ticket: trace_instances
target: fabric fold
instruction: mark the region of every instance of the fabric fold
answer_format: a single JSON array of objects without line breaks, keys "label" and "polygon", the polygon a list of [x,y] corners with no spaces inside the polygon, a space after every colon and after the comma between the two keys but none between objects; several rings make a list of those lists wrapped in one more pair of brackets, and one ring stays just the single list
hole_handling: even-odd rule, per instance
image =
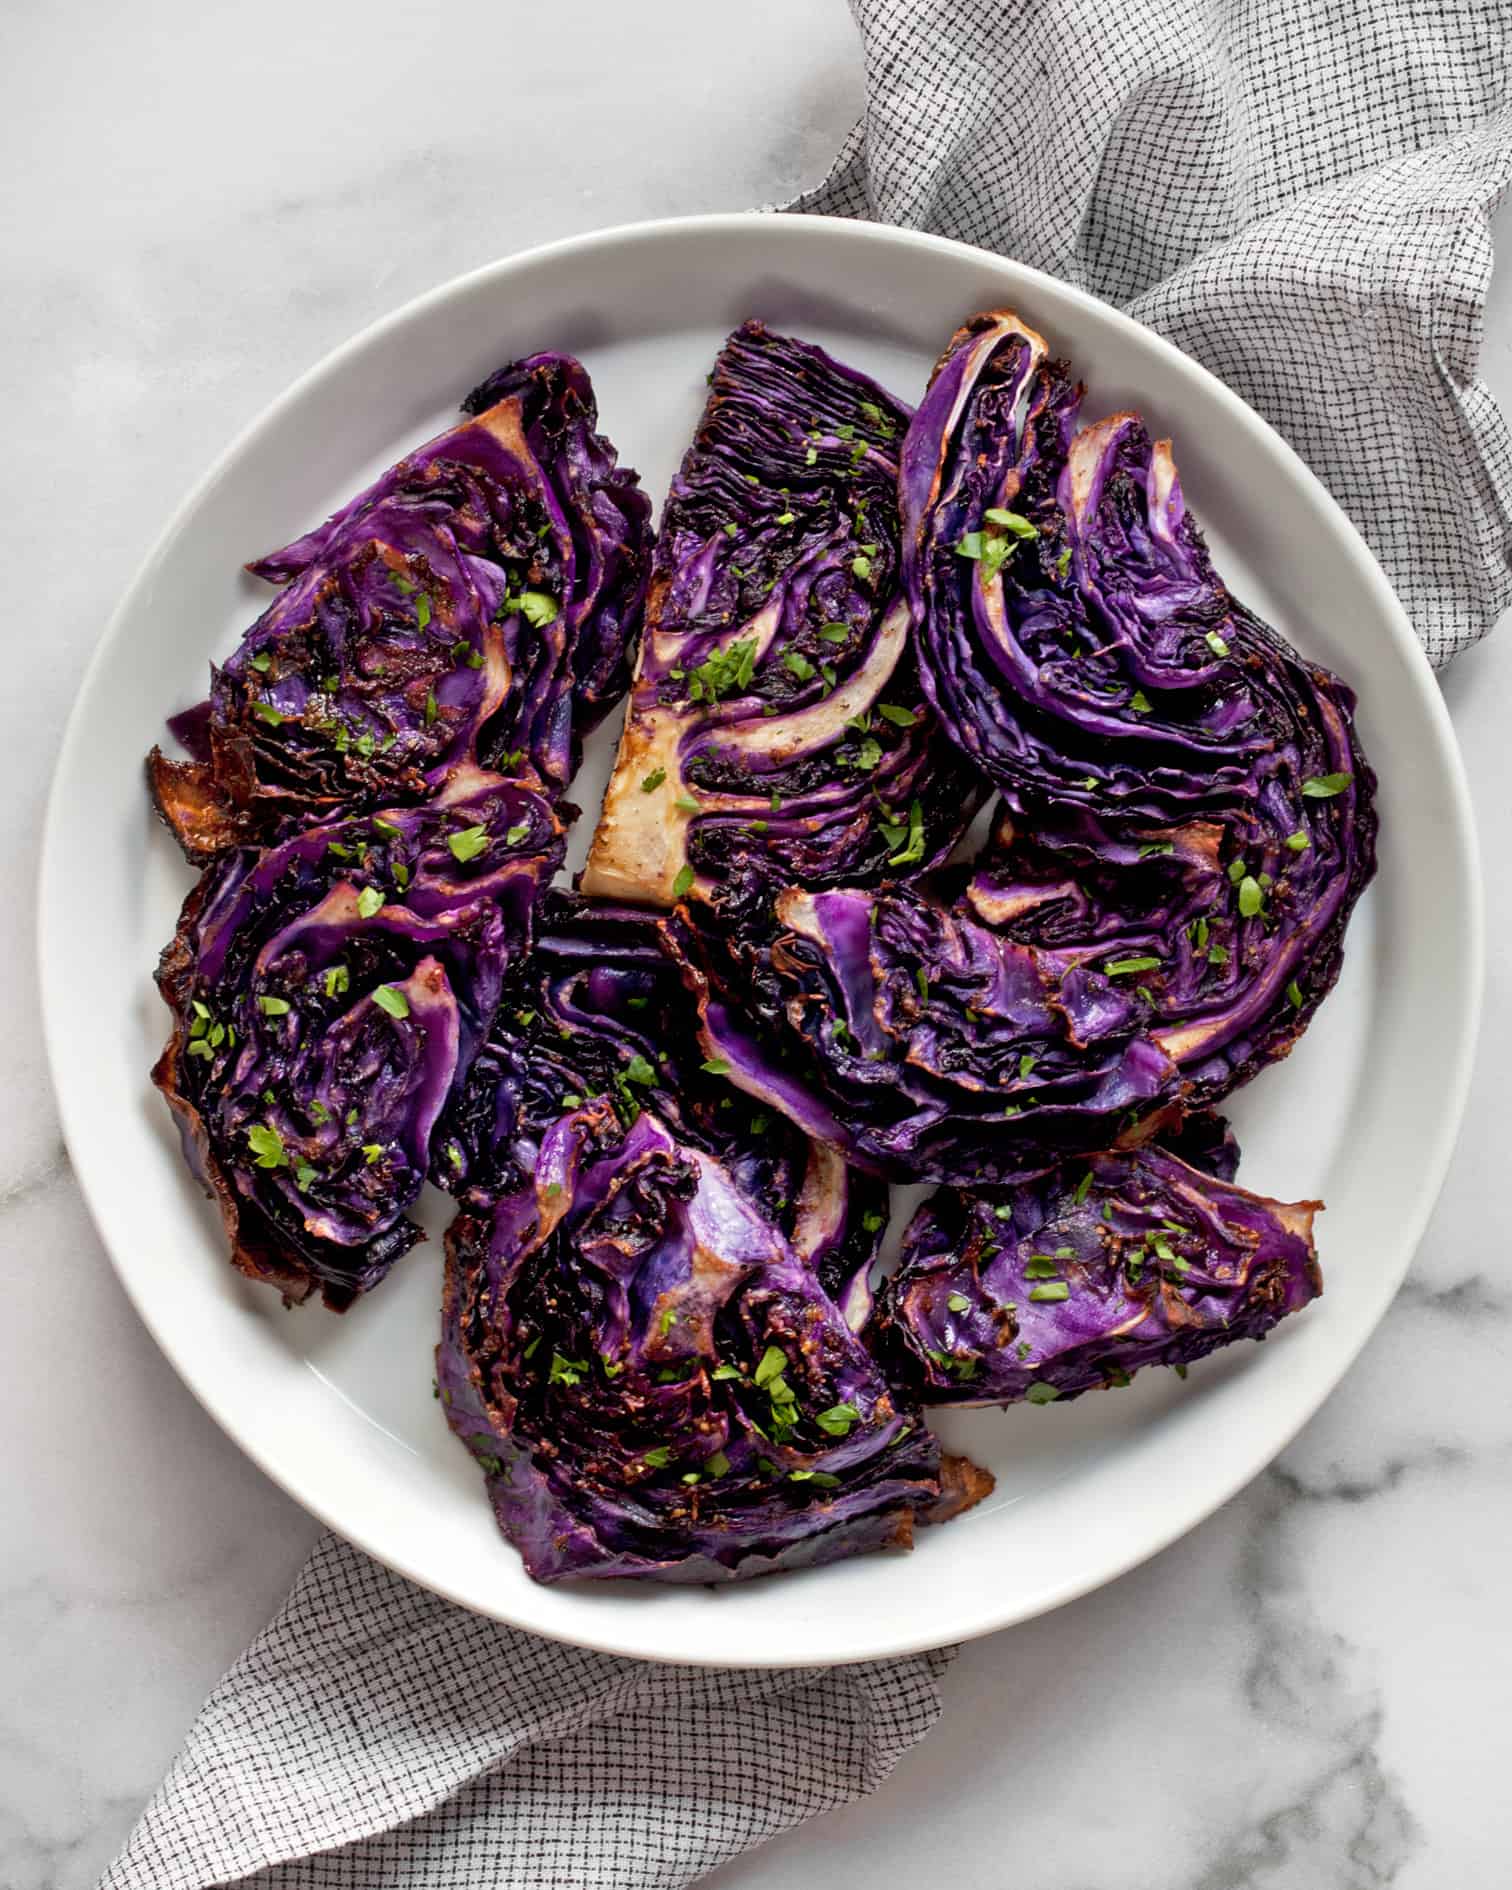
[{"label": "fabric fold", "polygon": [[1312,0],[1269,8],[1190,0],[1022,0],[995,11],[964,0],[851,0],[867,56],[867,110],[827,179],[789,208],[878,220],[952,236],[1045,270],[1123,308],[1219,375],[1283,434],[1338,500],[1376,552],[1436,666],[1483,635],[1512,601],[1512,432],[1477,371],[1493,260],[1490,219],[1512,176],[1512,6],[1425,12],[1400,0],[1369,0],[1349,10]]},{"label": "fabric fold", "polygon": [[101,1890],[200,1890],[237,1884],[272,1890],[371,1890],[374,1885],[476,1890],[479,1885],[670,1890],[805,1819],[874,1790],[937,1719],[949,1650],[834,1669],[717,1670],[636,1662],[543,1640],[457,1608],[328,1536],[318,1546],[278,1615],[218,1685]]}]

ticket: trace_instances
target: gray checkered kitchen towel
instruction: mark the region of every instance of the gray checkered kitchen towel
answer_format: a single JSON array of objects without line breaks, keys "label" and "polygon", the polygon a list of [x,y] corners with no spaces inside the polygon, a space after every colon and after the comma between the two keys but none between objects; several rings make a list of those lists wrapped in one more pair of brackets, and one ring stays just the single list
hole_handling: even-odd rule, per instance
[{"label": "gray checkered kitchen towel", "polygon": [[1213,370],[1273,423],[1326,484],[1375,550],[1436,665],[1479,638],[1512,601],[1512,434],[1475,369],[1493,257],[1489,220],[1512,172],[1512,6],[1505,0],[851,0],[866,45],[867,109],[830,177],[792,208],[868,218],[957,237],[1045,270],[1127,310]]},{"label": "gray checkered kitchen towel", "polygon": [[[1009,253],[1126,307],[1215,370],[1272,420],[1328,483],[1376,548],[1436,662],[1482,635],[1511,597],[1512,437],[1475,370],[1492,254],[1487,220],[1512,170],[1512,9],[1458,0],[856,0],[867,60],[868,110],[828,181],[794,207],[916,225]],[[669,1890],[817,1812],[872,1790],[937,1719],[946,1652],[842,1669],[726,1672],[651,1666],[547,1643],[458,1610],[326,1538],[276,1619],[222,1681],[102,1889],[419,1890]]]}]

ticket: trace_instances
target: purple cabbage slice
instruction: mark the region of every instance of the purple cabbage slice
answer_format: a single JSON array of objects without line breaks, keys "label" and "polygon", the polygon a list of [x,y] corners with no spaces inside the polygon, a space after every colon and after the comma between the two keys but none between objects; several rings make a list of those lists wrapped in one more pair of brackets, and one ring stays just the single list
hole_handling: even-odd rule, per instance
[{"label": "purple cabbage slice", "polygon": [[204,862],[233,845],[276,837],[287,824],[424,798],[447,769],[474,763],[525,779],[555,798],[576,767],[580,743],[627,687],[650,557],[649,501],[596,428],[596,405],[587,372],[570,355],[538,354],[504,368],[468,399],[469,419],[410,454],[317,529],[248,568],[284,587],[212,679],[210,699],[173,725],[194,758],[182,763],[152,751],[148,775],[157,805],[192,860]]},{"label": "purple cabbage slice", "polygon": [[957,334],[904,438],[900,476],[904,570],[923,681],[943,733],[1002,791],[1002,817],[975,872],[912,885],[789,884],[758,911],[716,905],[687,946],[705,979],[705,1044],[731,1062],[740,1085],[878,1173],[957,1185],[1015,1185],[1080,1152],[1137,1146],[1175,1131],[1186,1111],[1208,1107],[1290,1049],[1337,978],[1348,917],[1374,868],[1374,781],[1355,736],[1352,693],[1324,668],[1306,662],[1226,592],[1185,505],[1171,452],[1128,413],[1076,432],[1080,393],[1037,335],[1004,311],[978,317]]},{"label": "purple cabbage slice", "polygon": [[740,928],[722,938],[685,928],[677,935],[688,962],[702,974],[700,1005],[705,1048],[730,1066],[732,1082],[861,1165],[889,1178],[997,1185],[1027,1180],[1075,1154],[1148,1139],[1180,1121],[1180,1074],[1169,1056],[1140,1031],[1141,999],[1098,970],[1062,969],[1040,952],[917,889],[901,886],[874,891],[852,888],[779,894],[771,936]]},{"label": "purple cabbage slice", "polygon": [[954,338],[904,442],[904,571],[917,624],[923,680],[947,732],[1002,789],[1006,811],[995,852],[969,896],[973,916],[1047,952],[1058,965],[1092,967],[1135,985],[1148,1037],[1180,1066],[1190,1100],[1211,1103],[1289,1049],[1339,976],[1344,927],[1375,866],[1374,778],[1358,745],[1352,692],[1326,668],[1308,662],[1226,591],[1185,503],[1169,441],[1152,441],[1138,415],[1125,412],[1073,433],[1080,395],[1040,337],[1007,311],[977,317]]},{"label": "purple cabbage slice", "polygon": [[158,971],[159,989],[174,1015],[173,1034],[152,1074],[175,1114],[189,1166],[220,1207],[236,1267],[299,1301],[318,1289],[329,1307],[343,1311],[422,1236],[406,1216],[430,1168],[435,1126],[487,1035],[511,959],[528,948],[535,905],[564,853],[561,825],[547,798],[522,783],[462,767],[421,807],[398,807],[309,827],[269,850],[235,849],[207,870],[189,896]]},{"label": "purple cabbage slice", "polygon": [[711,1583],[817,1564],[873,1549],[910,1547],[915,1522],[954,1513],[992,1486],[986,1474],[942,1457],[916,1409],[899,1400],[808,1267],[718,1160],[676,1137],[647,1109],[625,1130],[606,1099],[561,1116],[544,1134],[529,1183],[484,1205],[470,1200],[450,1230],[437,1388],[449,1423],[484,1469],[496,1517],[535,1580],[620,1577]]},{"label": "purple cabbage slice", "polygon": [[920,685],[899,569],[897,474],[909,411],[876,383],[813,347],[748,322],[731,336],[715,363],[705,412],[667,500],[655,559],[639,662],[616,766],[581,887],[590,894],[668,908],[692,889],[739,903],[781,884],[871,883],[943,860],[983,796],[977,777],[939,739]]},{"label": "purple cabbage slice", "polygon": [[546,1133],[562,1116],[602,1097],[609,1099],[625,1129],[647,1108],[678,1138],[719,1159],[735,1187],[769,1218],[859,1330],[871,1308],[869,1281],[887,1219],[887,1191],[874,1177],[849,1167],[832,1147],[809,1139],[781,1113],[748,1098],[698,1043],[695,1008],[662,914],[551,891],[542,906],[531,953],[512,965],[488,1038],[436,1136],[432,1179],[474,1204],[527,1185]]},{"label": "purple cabbage slice", "polygon": [[901,1265],[882,1289],[867,1336],[894,1385],[928,1404],[1046,1403],[1104,1386],[1123,1386],[1146,1365],[1185,1366],[1238,1339],[1263,1339],[1279,1320],[1315,1298],[1323,1290],[1311,1232],[1317,1202],[1283,1203],[1250,1193],[1155,1148],[1102,1154],[997,1197],[943,1190],[920,1208],[906,1234]]}]

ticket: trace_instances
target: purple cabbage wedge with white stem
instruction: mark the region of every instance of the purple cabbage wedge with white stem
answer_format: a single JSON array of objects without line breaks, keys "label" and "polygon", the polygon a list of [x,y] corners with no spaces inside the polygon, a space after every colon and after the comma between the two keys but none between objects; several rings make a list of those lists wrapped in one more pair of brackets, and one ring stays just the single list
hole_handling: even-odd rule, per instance
[{"label": "purple cabbage wedge with white stem", "polygon": [[529,1184],[546,1132],[563,1116],[602,1096],[628,1129],[647,1108],[678,1138],[718,1158],[735,1187],[767,1216],[859,1330],[871,1306],[869,1282],[887,1216],[887,1189],[874,1178],[849,1167],[833,1148],[811,1140],[781,1114],[746,1097],[699,1044],[694,1004],[666,935],[670,919],[649,909],[604,904],[553,890],[541,907],[532,952],[512,966],[486,1042],[434,1139],[433,1179],[474,1204]]},{"label": "purple cabbage wedge with white stem", "polygon": [[1099,969],[1137,992],[1148,1037],[1180,1067],[1190,1102],[1212,1102],[1289,1049],[1337,978],[1348,916],[1374,869],[1374,779],[1357,744],[1353,693],[1325,668],[1307,662],[1226,591],[1185,504],[1169,441],[1152,441],[1137,414],[1119,414],[1073,433],[1078,396],[1041,338],[1005,311],[968,323],[949,348],[904,442],[904,571],[916,620],[923,681],[945,729],[1002,789],[1007,817],[968,902],[973,915],[1073,966]]},{"label": "purple cabbage wedge with white stem", "polygon": [[606,1099],[565,1114],[544,1133],[529,1180],[488,1200],[471,1200],[450,1231],[438,1387],[448,1421],[484,1469],[497,1520],[537,1581],[628,1576],[680,1582],[726,1581],[911,1543],[916,1522],[950,1515],[992,1487],[986,1474],[942,1456],[915,1408],[897,1398],[808,1266],[718,1160],[678,1138],[648,1109],[626,1131]]},{"label": "purple cabbage wedge with white stem", "polygon": [[692,890],[735,906],[785,884],[871,883],[921,870],[944,858],[982,798],[977,778],[938,737],[919,682],[898,566],[897,457],[910,412],[875,383],[811,345],[775,335],[753,321],[732,334],[714,366],[707,407],[665,507],[647,606],[646,631],[617,762],[581,887],[588,893],[668,908]]},{"label": "purple cabbage wedge with white stem", "polygon": [[900,1268],[883,1286],[868,1337],[893,1382],[928,1404],[1046,1403],[1104,1386],[1121,1387],[1146,1365],[1185,1366],[1238,1338],[1257,1339],[1322,1292],[1311,1229],[1318,1202],[1282,1203],[1258,1196],[1190,1166],[1160,1147],[1100,1155],[998,1196],[942,1191],[921,1207],[907,1231]]},{"label": "purple cabbage wedge with white stem", "polygon": [[1135,993],[1097,970],[1059,969],[1036,950],[919,891],[900,887],[779,894],[771,937],[738,934],[710,953],[687,931],[683,948],[705,971],[700,999],[704,1044],[749,1096],[784,1112],[808,1134],[836,1145],[856,1162],[895,1179],[1004,1183],[1030,1178],[1074,1154],[1148,1136],[1181,1117],[1179,1073],[1170,1058],[1138,1030],[1142,1003]]},{"label": "purple cabbage wedge with white stem", "polygon": [[174,1111],[190,1166],[220,1207],[235,1266],[298,1300],[317,1290],[334,1310],[344,1310],[422,1236],[406,1216],[431,1166],[433,1130],[489,1031],[511,958],[528,948],[536,902],[563,857],[562,828],[547,798],[522,783],[461,767],[424,806],[392,808],[311,826],[268,850],[238,849],[208,869],[190,895],[159,969],[158,985],[174,1016],[174,1032],[152,1075]]},{"label": "purple cabbage wedge with white stem", "polygon": [[626,688],[649,568],[649,502],[596,427],[596,405],[586,370],[569,355],[539,354],[505,367],[469,397],[466,421],[411,453],[317,529],[248,568],[284,587],[212,679],[210,698],[173,725],[193,758],[181,763],[152,751],[148,775],[156,803],[190,858],[203,863],[232,845],[273,839],[291,823],[424,798],[449,768],[474,762],[526,780],[556,798],[576,768],[581,740]]}]

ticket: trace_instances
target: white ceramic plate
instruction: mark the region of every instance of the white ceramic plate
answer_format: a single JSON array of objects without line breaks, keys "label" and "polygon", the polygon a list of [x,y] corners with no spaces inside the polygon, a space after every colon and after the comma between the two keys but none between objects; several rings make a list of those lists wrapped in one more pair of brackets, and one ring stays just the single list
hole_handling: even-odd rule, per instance
[{"label": "white ceramic plate", "polygon": [[[190,1387],[255,1461],[312,1512],[378,1558],[460,1603],[545,1634],[628,1654],[693,1662],[800,1663],[860,1659],[982,1634],[1053,1607],[1125,1571],[1210,1513],[1281,1450],[1349,1366],[1398,1287],[1439,1187],[1464,1104],[1481,985],[1481,899],[1465,785],[1445,710],[1409,624],[1369,552],[1301,461],[1232,392],[1130,319],[1033,271],[939,239],[859,223],[731,215],[643,225],[564,242],[484,269],[421,298],[331,355],[258,420],[190,494],[130,590],[87,673],[63,746],[48,815],[41,887],[41,955],[47,1036],[69,1149],[99,1227],[135,1306]],[[1177,1378],[1148,1373],[1119,1395],[948,1418],[939,1428],[997,1474],[996,1496],[904,1557],[880,1556],[719,1590],[532,1585],[494,1527],[477,1470],[449,1434],[430,1392],[441,1266],[438,1240],[414,1252],[374,1296],[340,1320],[313,1307],[290,1313],[227,1266],[218,1218],[184,1171],[167,1112],[146,1076],[168,1026],[149,976],[191,877],[149,810],[140,767],[166,716],[203,693],[208,659],[228,653],[267,593],[239,572],[242,561],[305,530],[404,451],[448,424],[462,395],[505,358],[545,347],[578,352],[594,375],[605,429],[659,497],[700,413],[706,371],[725,332],[750,315],[818,341],[915,401],[951,330],[972,311],[1005,303],[1047,334],[1090,384],[1086,415],[1134,404],[1175,441],[1188,496],[1232,585],[1308,654],[1334,665],[1359,687],[1364,743],[1381,777],[1381,874],[1354,918],[1343,980],[1298,1051],[1235,1099],[1246,1184],[1281,1197],[1320,1196],[1325,1298],[1261,1346],[1243,1345]],[[613,729],[597,740],[575,795],[592,813],[607,771]]]}]

